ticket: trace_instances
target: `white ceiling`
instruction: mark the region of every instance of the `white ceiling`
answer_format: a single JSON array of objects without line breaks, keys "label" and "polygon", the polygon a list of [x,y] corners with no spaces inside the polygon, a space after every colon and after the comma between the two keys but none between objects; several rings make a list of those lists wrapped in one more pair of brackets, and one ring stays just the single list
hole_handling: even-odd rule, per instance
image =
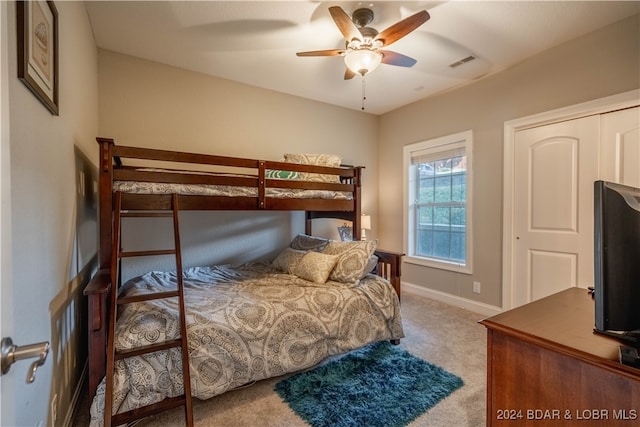
[{"label": "white ceiling", "polygon": [[[357,110],[362,106],[362,78],[358,75],[351,80],[344,80],[344,63],[342,57],[297,57],[296,52],[302,51],[344,48],[344,38],[329,15],[328,6],[339,5],[349,14],[359,7],[370,7],[376,15],[370,26],[380,31],[404,18],[425,8],[432,17],[418,29],[387,48],[417,59],[416,66],[406,68],[383,64],[365,78],[365,112],[382,114],[448,89],[462,85],[504,69],[542,51],[640,12],[640,1],[511,1],[409,1],[329,2],[307,1],[88,1],[87,7],[98,47],[255,86]],[[473,54],[477,59],[454,69],[448,65]]]}]

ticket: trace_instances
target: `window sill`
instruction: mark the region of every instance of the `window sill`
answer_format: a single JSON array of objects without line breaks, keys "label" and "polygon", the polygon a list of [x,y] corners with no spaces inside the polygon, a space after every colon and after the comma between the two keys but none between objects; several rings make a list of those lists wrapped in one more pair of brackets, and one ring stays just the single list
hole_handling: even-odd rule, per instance
[{"label": "window sill", "polygon": [[411,256],[405,256],[403,259],[404,262],[411,264],[434,268],[444,270],[466,274],[472,274],[472,270],[471,266],[467,265],[462,265],[451,262],[441,261],[436,261],[431,259],[419,257]]}]

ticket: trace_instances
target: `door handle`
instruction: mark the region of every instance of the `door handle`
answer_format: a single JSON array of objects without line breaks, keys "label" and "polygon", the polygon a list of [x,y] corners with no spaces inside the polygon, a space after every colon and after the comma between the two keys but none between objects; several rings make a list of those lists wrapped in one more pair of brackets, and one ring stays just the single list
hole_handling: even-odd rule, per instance
[{"label": "door handle", "polygon": [[49,342],[43,342],[21,346],[14,345],[11,338],[5,336],[0,343],[1,353],[0,362],[2,375],[8,373],[12,364],[19,360],[34,358],[38,358],[30,366],[27,374],[26,383],[32,383],[35,379],[35,373],[38,367],[45,363],[49,350],[50,346]]}]

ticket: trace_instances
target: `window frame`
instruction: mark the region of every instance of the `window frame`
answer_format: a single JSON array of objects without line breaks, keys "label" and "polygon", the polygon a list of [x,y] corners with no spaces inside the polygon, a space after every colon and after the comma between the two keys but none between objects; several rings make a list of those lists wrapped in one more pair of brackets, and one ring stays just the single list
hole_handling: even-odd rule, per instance
[{"label": "window frame", "polygon": [[[472,192],[473,182],[473,132],[469,130],[463,132],[410,144],[403,146],[403,243],[405,255],[404,260],[409,263],[456,272],[472,274],[473,270],[473,249],[472,204],[473,196]],[[465,256],[465,264],[457,262],[415,255],[416,223],[415,205],[416,173],[412,173],[412,158],[417,156],[417,152],[428,152],[429,155],[450,152],[454,150],[463,150],[466,157],[466,174],[465,187],[466,195],[465,206],[466,210],[465,227]]]}]

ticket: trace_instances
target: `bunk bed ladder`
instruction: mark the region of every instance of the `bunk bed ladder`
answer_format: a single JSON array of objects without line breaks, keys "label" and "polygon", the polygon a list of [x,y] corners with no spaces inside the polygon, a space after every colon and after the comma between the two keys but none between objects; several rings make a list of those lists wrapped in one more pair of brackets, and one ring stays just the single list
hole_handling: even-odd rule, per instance
[{"label": "bunk bed ladder", "polygon": [[[193,427],[193,414],[186,325],[182,265],[178,222],[178,199],[176,193],[171,196],[171,209],[166,211],[130,212],[122,210],[122,196],[120,192],[115,192],[111,278],[112,287],[109,314],[110,318],[108,335],[106,377],[104,423],[105,427],[127,424],[139,419],[177,407],[184,406],[186,426]],[[130,357],[180,347],[182,356],[183,388],[183,394],[150,405],[113,415],[113,387],[115,362]],[[178,298],[180,323],[180,337],[160,343],[120,351],[115,348],[115,338],[117,310],[121,305],[157,299],[172,298]],[[177,286],[176,291],[160,292],[124,297],[118,295],[120,275],[120,260],[125,257],[164,255],[175,255]],[[174,249],[138,251],[124,252],[121,247],[121,221],[122,217],[173,217]]]}]

